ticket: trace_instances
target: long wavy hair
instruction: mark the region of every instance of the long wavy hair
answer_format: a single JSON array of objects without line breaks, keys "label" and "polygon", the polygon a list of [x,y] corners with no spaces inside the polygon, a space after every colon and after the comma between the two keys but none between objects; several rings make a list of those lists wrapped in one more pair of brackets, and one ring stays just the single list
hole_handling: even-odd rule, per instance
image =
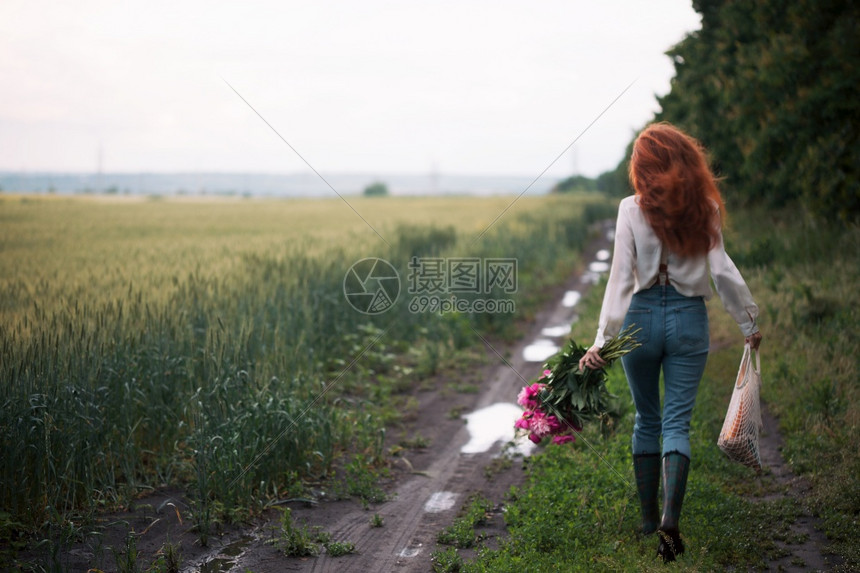
[{"label": "long wavy hair", "polygon": [[686,257],[706,254],[718,242],[725,206],[714,176],[708,164],[704,148],[697,140],[668,123],[654,123],[645,128],[635,140],[629,167],[629,178],[638,198],[639,205],[658,238],[675,254]]}]

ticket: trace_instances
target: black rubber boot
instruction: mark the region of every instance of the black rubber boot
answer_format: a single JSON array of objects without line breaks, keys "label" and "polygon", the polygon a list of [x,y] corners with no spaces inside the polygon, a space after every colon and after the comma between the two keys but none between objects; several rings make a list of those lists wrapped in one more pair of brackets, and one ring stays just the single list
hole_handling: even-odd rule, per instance
[{"label": "black rubber boot", "polygon": [[642,454],[633,456],[633,461],[635,477],[642,516],[642,534],[647,535],[656,532],[660,523],[660,516],[658,502],[661,460],[659,454]]},{"label": "black rubber boot", "polygon": [[684,552],[684,546],[680,536],[679,527],[679,520],[688,477],[690,460],[683,454],[676,452],[670,452],[663,457],[663,514],[659,530],[660,540],[658,552],[665,562],[675,561],[676,556]]}]

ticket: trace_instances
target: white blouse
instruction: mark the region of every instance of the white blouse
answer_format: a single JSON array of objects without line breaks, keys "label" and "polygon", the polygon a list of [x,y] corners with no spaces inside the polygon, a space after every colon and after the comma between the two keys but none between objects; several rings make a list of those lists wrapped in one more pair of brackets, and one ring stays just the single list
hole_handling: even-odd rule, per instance
[{"label": "white blouse", "polygon": [[[595,345],[600,347],[619,332],[634,293],[650,288],[657,282],[661,255],[661,241],[657,238],[639,206],[635,196],[629,196],[621,201],[618,212],[613,259],[602,305]],[[716,289],[726,309],[738,324],[745,337],[759,331],[756,322],[758,310],[749,289],[735,265],[725,251],[721,233],[718,242],[705,256],[683,257],[668,252],[667,262],[669,282],[680,294],[691,297],[700,296],[709,301],[713,293],[708,276],[708,266]]]}]

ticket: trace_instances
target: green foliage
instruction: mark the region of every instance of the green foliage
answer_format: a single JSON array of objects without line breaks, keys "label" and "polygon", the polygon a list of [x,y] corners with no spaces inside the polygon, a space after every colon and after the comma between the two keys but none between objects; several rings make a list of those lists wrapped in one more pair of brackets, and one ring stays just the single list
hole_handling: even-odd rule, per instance
[{"label": "green foliage", "polygon": [[394,256],[398,262],[408,262],[414,257],[429,257],[436,256],[455,245],[458,239],[457,229],[452,226],[438,227],[434,225],[422,228],[402,226],[396,229],[397,250]]},{"label": "green foliage", "polygon": [[655,119],[672,122],[699,138],[712,154],[718,171],[724,176],[732,204],[760,202],[779,207],[800,199],[806,208],[823,217],[851,220],[860,215],[860,101],[856,96],[856,86],[860,84],[860,5],[847,0],[793,0],[779,3],[697,2],[693,4],[702,15],[702,26],[668,52],[677,70],[670,93],[660,99],[662,110]]},{"label": "green foliage", "polygon": [[337,557],[355,553],[356,551],[354,543],[348,542],[331,541],[325,544],[326,552],[333,557]]},{"label": "green foliage", "polygon": [[417,433],[410,438],[404,438],[399,443],[400,446],[406,449],[416,450],[420,450],[428,448],[432,441],[419,433]]},{"label": "green foliage", "polygon": [[475,533],[475,528],[485,522],[488,514],[493,508],[492,502],[479,493],[473,495],[465,502],[453,524],[447,527],[437,534],[437,543],[444,545],[450,545],[460,548],[471,548],[481,537]]},{"label": "green foliage", "polygon": [[551,193],[589,192],[598,189],[596,180],[582,175],[573,175],[561,181],[560,181],[551,189]]},{"label": "green foliage", "polygon": [[[856,515],[860,514],[860,465],[860,388],[857,383],[860,342],[856,329],[860,316],[860,294],[855,286],[860,283],[860,254],[856,247],[860,238],[860,229],[855,224],[840,228],[810,220],[798,220],[791,210],[774,213],[759,210],[736,215],[733,225],[742,232],[728,234],[740,261],[755,262],[755,266],[743,270],[761,306],[765,345],[762,397],[779,420],[785,443],[783,455],[794,471],[808,480],[813,487],[802,501],[810,512],[821,518],[833,551],[843,556],[855,568],[860,566],[860,553],[855,542],[860,533]],[[769,252],[770,262],[758,260],[763,249]]]},{"label": "green foliage", "polygon": [[157,557],[151,566],[147,569],[147,573],[179,573],[182,561],[182,557],[179,544],[171,543],[168,540],[157,553]]},{"label": "green foliage", "polygon": [[323,544],[330,541],[330,536],[319,527],[310,528],[305,525],[298,525],[293,523],[290,508],[278,508],[282,513],[279,527],[272,532],[274,536],[266,542],[274,546],[288,556],[293,557],[304,557],[318,555]]},{"label": "green foliage", "polygon": [[345,468],[345,480],[344,489],[348,495],[357,496],[365,506],[371,503],[381,503],[387,500],[388,496],[384,490],[378,486],[380,474],[385,472],[386,468],[379,470],[372,466],[371,460],[362,455],[356,455],[350,463]]},{"label": "green foliage", "polygon": [[353,542],[335,541],[331,539],[331,535],[320,527],[311,527],[294,523],[290,508],[278,508],[282,512],[279,527],[272,531],[272,537],[265,542],[274,546],[289,557],[309,557],[318,555],[324,547],[326,552],[333,557],[337,557],[357,552]]},{"label": "green foliage", "polygon": [[131,530],[126,537],[126,545],[123,550],[111,548],[115,558],[116,570],[120,573],[136,573],[140,571],[139,563],[140,555],[137,545],[138,534]]},{"label": "green foliage", "polygon": [[443,550],[436,550],[432,552],[431,557],[434,573],[457,573],[462,570],[464,563],[463,559],[454,547],[449,547]]},{"label": "green foliage", "polygon": [[618,198],[622,198],[630,195],[633,191],[630,185],[628,175],[628,159],[632,151],[632,140],[626,148],[624,156],[626,158],[620,162],[616,168],[600,174],[596,180],[597,189],[602,193],[609,197]]},{"label": "green foliage", "polygon": [[379,197],[386,196],[390,193],[386,184],[381,182],[374,182],[365,187],[362,194],[366,197]]},{"label": "green foliage", "polygon": [[608,374],[607,370],[617,359],[640,346],[635,337],[639,331],[634,324],[606,342],[599,355],[607,362],[605,368],[580,370],[579,361],[585,355],[587,348],[579,344],[571,337],[560,351],[548,360],[544,367],[552,372],[539,380],[547,385],[540,392],[538,396],[542,409],[554,415],[560,420],[567,420],[577,432],[587,421],[616,419],[620,414],[614,409],[615,397],[608,390],[606,384]]}]

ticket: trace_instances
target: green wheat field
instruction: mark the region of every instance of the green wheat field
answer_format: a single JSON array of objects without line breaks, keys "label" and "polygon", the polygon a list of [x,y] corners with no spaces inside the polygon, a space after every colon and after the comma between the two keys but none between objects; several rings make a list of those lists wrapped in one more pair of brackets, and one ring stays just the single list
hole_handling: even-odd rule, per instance
[{"label": "green wheat field", "polygon": [[340,459],[379,457],[386,424],[397,418],[396,387],[437,369],[448,351],[477,343],[472,328],[493,336],[512,336],[513,314],[438,315],[409,312],[403,303],[376,317],[358,313],[343,297],[343,279],[352,263],[367,256],[388,259],[404,278],[410,257],[460,255],[517,258],[519,266],[517,304],[527,312],[541,288],[564,278],[586,237],[589,222],[611,216],[614,206],[597,196],[523,198],[499,218],[515,198],[407,198],[307,200],[235,200],[31,197],[6,195],[0,199],[0,427],[0,503],[10,527],[33,532],[47,525],[84,520],[94,512],[121,506],[140,494],[162,486],[187,487],[201,531],[231,512],[253,513],[303,480],[326,478]]}]

